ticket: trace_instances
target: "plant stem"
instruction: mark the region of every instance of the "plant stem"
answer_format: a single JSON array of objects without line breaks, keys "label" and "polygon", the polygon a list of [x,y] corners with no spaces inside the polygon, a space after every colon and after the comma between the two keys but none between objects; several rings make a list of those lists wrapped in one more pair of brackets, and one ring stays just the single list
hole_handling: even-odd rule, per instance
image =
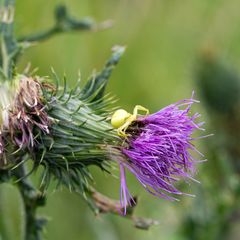
[{"label": "plant stem", "polygon": [[82,19],[79,20],[74,18],[68,13],[68,9],[63,5],[60,5],[56,7],[55,14],[55,24],[50,28],[44,31],[34,34],[27,36],[25,36],[18,38],[18,42],[29,42],[27,43],[43,41],[48,39],[58,34],[66,32],[79,31],[94,30],[103,30],[108,28],[112,26],[112,21],[108,20],[101,23],[97,24],[92,20],[88,18]]},{"label": "plant stem", "polygon": [[22,197],[25,213],[24,218],[25,216],[25,235],[24,239],[27,240],[41,240],[41,235],[43,228],[47,221],[45,218],[37,216],[37,208],[45,205],[45,197],[43,193],[42,193],[36,189],[34,187],[30,181],[29,178],[26,178],[26,172],[25,167],[23,164],[14,170],[14,176],[19,180],[17,184],[19,190]]},{"label": "plant stem", "polygon": [[136,228],[144,230],[148,230],[151,226],[160,224],[159,223],[159,222],[155,220],[146,218],[138,217],[133,214],[134,209],[137,203],[137,199],[135,196],[132,203],[132,206],[128,205],[127,208],[127,214],[125,215],[120,214],[123,210],[119,200],[114,200],[98,192],[94,189],[93,190],[93,187],[89,193],[91,197],[92,203],[88,202],[91,204],[93,203],[95,205],[89,205],[95,210],[96,214],[104,214],[109,213],[118,215],[131,220]]},{"label": "plant stem", "polygon": [[0,0],[0,41],[1,45],[0,54],[0,63],[2,67],[2,72],[5,77],[10,79],[12,75],[12,71],[11,70],[13,63],[14,58],[16,53],[17,53],[19,48],[13,33],[14,14],[15,8],[15,0]]}]

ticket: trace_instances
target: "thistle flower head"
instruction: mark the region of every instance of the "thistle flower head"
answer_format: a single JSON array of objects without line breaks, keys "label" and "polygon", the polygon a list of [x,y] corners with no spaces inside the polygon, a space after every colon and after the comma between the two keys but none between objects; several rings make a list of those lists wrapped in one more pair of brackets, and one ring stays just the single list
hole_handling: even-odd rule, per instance
[{"label": "thistle flower head", "polygon": [[[91,189],[89,182],[92,178],[88,168],[93,164],[110,173],[110,165],[112,158],[115,156],[120,166],[121,198],[121,205],[126,215],[126,208],[134,202],[127,187],[125,172],[127,169],[134,174],[147,191],[157,196],[171,200],[175,199],[174,195],[184,194],[175,188],[174,183],[180,178],[192,178],[191,174],[194,172],[194,159],[190,152],[196,148],[190,143],[193,139],[191,135],[196,129],[200,129],[201,124],[194,122],[199,114],[189,115],[190,107],[196,100],[188,99],[171,105],[154,114],[149,115],[148,110],[138,104],[131,115],[122,111],[118,112],[111,121],[112,125],[108,122],[109,116],[113,111],[112,104],[115,100],[103,94],[109,77],[113,69],[118,62],[124,50],[123,48],[117,48],[102,71],[91,77],[83,88],[78,84],[74,89],[69,89],[65,78],[63,88],[59,87],[59,77],[55,74],[56,85],[44,83],[37,78],[19,76],[15,85],[7,87],[6,95],[0,95],[1,98],[6,97],[6,101],[1,101],[0,124],[0,151],[1,157],[0,166],[5,164],[4,159],[9,161],[9,155],[14,157],[12,163],[17,167],[29,159],[34,161],[33,170],[37,169],[39,165],[43,166],[42,170],[40,188],[45,190],[53,178],[57,180],[59,184],[63,184],[80,193],[89,201]],[[146,115],[140,117],[137,111],[144,111]],[[119,127],[117,134],[113,127]],[[5,151],[11,153],[5,158]],[[23,154],[16,160],[16,154]],[[29,158],[21,158],[27,154]],[[2,90],[3,84],[0,89],[0,94]],[[185,109],[180,108],[185,105]]]},{"label": "thistle flower head", "polygon": [[[192,99],[187,99],[164,108],[158,112],[144,117],[138,117],[127,130],[128,135],[123,146],[121,147],[121,151],[125,158],[119,158],[121,179],[121,185],[122,205],[123,207],[130,203],[131,198],[126,183],[124,168],[126,168],[132,173],[133,173],[146,190],[156,196],[171,200],[177,200],[174,196],[184,194],[173,185],[181,178],[188,178],[192,179],[192,174],[194,171],[194,166],[195,160],[191,153],[191,150],[196,151],[191,141],[195,139],[191,136],[195,130],[200,129],[201,123],[196,123],[195,120],[200,116],[197,113],[192,116],[189,115],[190,107],[196,101]],[[188,106],[184,109],[181,109],[182,106]]]},{"label": "thistle flower head", "polygon": [[40,82],[36,79],[26,77],[22,76],[19,80],[19,84],[15,93],[13,102],[9,108],[8,126],[10,134],[15,144],[21,148],[27,147],[31,149],[34,145],[35,141],[34,128],[38,128],[45,133],[49,133],[49,129],[50,121],[48,116],[45,110],[45,107],[42,101],[41,86]]}]

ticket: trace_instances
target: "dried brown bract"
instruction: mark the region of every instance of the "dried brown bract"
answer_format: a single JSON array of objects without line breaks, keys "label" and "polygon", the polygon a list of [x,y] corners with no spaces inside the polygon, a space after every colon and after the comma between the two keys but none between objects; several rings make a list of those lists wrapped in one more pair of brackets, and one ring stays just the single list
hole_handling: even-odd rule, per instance
[{"label": "dried brown bract", "polygon": [[20,80],[18,89],[14,98],[13,104],[9,110],[9,129],[10,135],[13,141],[21,148],[26,148],[24,147],[32,148],[35,144],[35,128],[39,129],[43,132],[47,134],[49,133],[50,120],[45,109],[46,107],[43,102],[41,84],[39,80],[24,76]]}]

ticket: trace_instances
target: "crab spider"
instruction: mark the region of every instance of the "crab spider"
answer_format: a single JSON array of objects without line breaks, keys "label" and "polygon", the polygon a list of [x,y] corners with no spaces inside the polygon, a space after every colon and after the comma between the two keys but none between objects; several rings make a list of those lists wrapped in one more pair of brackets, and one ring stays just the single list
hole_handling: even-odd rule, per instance
[{"label": "crab spider", "polygon": [[117,128],[117,132],[119,136],[123,137],[127,137],[128,135],[125,133],[127,129],[132,123],[134,121],[137,119],[138,111],[145,111],[147,116],[149,114],[149,110],[140,105],[137,105],[134,107],[133,114],[128,113],[128,112],[123,109],[119,109],[116,111],[114,113],[111,119],[111,123],[114,128]]}]

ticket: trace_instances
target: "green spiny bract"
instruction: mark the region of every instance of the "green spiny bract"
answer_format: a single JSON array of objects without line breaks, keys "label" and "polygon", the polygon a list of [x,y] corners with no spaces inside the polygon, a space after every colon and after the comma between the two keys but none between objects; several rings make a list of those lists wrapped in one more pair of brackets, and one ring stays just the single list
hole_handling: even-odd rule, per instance
[{"label": "green spiny bract", "polygon": [[[48,114],[51,118],[50,135],[42,134],[38,137],[39,144],[37,145],[37,149],[33,154],[33,158],[36,159],[46,167],[43,176],[42,183],[45,184],[49,182],[49,178],[53,175],[61,182],[68,185],[71,188],[79,189],[83,191],[87,184],[87,180],[90,176],[87,167],[90,165],[96,165],[103,169],[107,170],[109,155],[107,151],[107,146],[115,143],[118,139],[117,135],[112,129],[111,125],[107,122],[106,112],[104,110],[101,114],[99,111],[108,106],[107,101],[111,103],[111,99],[105,99],[105,103],[97,100],[92,103],[91,98],[84,98],[81,92],[76,91],[61,93],[58,95],[48,98]],[[111,107],[107,109],[111,112]]]},{"label": "green spiny bract", "polygon": [[114,67],[118,62],[123,52],[124,48],[117,48],[101,72],[91,78],[81,90],[79,84],[71,90],[68,89],[65,77],[62,91],[58,85],[59,80],[55,73],[57,83],[56,89],[49,91],[43,87],[44,97],[46,100],[47,111],[48,115],[52,120],[50,127],[50,134],[40,134],[37,138],[38,144],[32,155],[36,166],[40,164],[45,167],[42,173],[41,186],[44,187],[48,186],[52,177],[56,178],[60,185],[62,183],[76,191],[80,191],[85,197],[85,192],[89,190],[88,180],[92,179],[87,166],[95,165],[108,172],[110,164],[110,158],[107,146],[117,144],[119,139],[109,123],[108,118],[114,109],[111,104],[115,101],[114,98],[104,95],[104,91],[109,77]]}]

